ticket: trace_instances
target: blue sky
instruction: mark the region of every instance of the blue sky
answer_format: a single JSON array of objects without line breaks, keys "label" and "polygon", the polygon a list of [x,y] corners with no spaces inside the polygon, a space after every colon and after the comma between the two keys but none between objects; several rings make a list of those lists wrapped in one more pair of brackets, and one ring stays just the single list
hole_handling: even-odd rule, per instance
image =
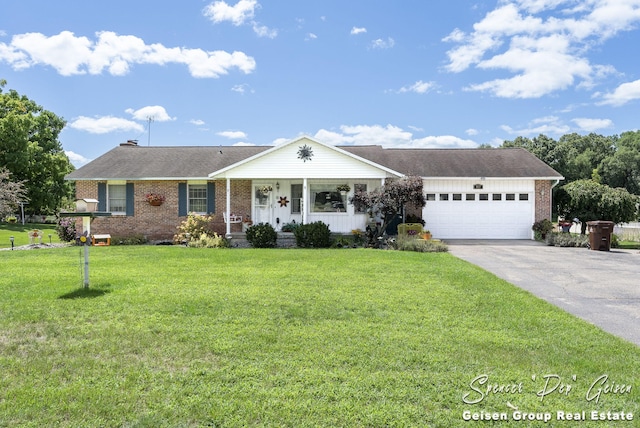
[{"label": "blue sky", "polygon": [[459,148],[487,144],[497,145],[520,136],[534,137],[542,133],[555,139],[567,133],[614,135],[639,128],[640,71],[636,54],[640,39],[640,0],[488,0],[484,1],[366,0],[279,1],[249,0],[160,2],[141,0],[99,2],[26,0],[5,3],[0,18],[0,78],[8,81],[6,89],[15,89],[68,121],[59,139],[75,166],[81,165],[129,139],[138,139],[140,145],[271,145],[306,134],[331,144],[379,144],[390,147]]}]

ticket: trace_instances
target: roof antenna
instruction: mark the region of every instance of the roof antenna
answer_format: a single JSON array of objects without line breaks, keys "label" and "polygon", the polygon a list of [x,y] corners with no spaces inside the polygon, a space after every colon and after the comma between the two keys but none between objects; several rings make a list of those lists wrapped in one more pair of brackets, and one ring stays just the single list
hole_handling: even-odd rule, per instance
[{"label": "roof antenna", "polygon": [[151,124],[154,120],[153,116],[149,116],[147,117],[148,123],[148,146],[150,146],[151,132]]}]

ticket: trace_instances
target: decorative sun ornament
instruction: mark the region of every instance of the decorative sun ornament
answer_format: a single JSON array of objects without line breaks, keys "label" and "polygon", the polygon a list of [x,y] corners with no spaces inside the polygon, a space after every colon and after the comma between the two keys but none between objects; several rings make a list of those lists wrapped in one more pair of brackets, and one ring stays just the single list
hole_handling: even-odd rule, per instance
[{"label": "decorative sun ornament", "polygon": [[287,206],[289,202],[286,196],[284,197],[280,197],[279,200],[280,207],[285,207]]},{"label": "decorative sun ornament", "polygon": [[311,161],[313,156],[313,151],[311,147],[306,144],[300,147],[297,153],[298,154],[298,158],[306,162],[307,160]]}]

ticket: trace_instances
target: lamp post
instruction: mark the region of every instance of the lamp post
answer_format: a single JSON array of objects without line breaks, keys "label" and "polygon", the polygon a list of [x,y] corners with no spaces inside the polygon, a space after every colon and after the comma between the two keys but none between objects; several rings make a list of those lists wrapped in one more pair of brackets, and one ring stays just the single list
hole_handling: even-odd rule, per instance
[{"label": "lamp post", "polygon": [[13,252],[14,246],[14,236],[10,236],[11,248]]}]

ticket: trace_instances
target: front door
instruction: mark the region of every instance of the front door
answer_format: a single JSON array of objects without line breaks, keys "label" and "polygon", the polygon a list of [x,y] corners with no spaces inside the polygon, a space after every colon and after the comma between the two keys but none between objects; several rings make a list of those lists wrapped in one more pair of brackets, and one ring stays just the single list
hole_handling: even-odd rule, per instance
[{"label": "front door", "polygon": [[258,185],[254,185],[254,205],[253,222],[254,224],[265,223],[271,223],[272,219],[272,186],[263,184]]}]

